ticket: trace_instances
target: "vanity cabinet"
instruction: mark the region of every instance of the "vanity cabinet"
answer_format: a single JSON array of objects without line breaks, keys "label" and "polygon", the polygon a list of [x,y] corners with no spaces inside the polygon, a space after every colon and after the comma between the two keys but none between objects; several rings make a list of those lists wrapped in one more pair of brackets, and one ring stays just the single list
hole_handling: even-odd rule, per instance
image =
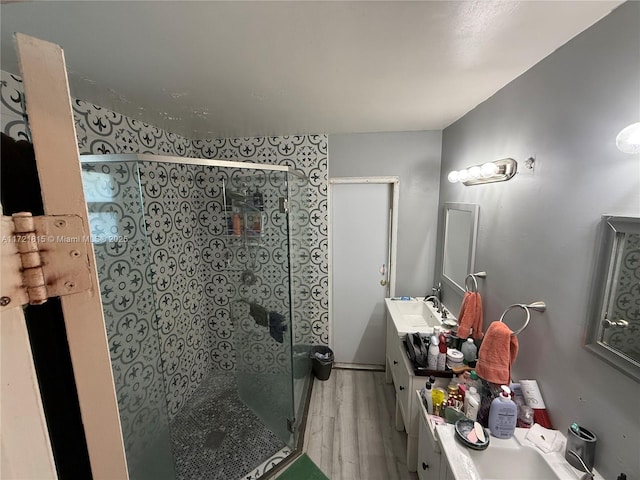
[{"label": "vanity cabinet", "polygon": [[[399,431],[405,430],[407,434],[407,452],[406,461],[409,472],[415,472],[418,465],[419,416],[422,403],[416,394],[426,383],[428,377],[415,375],[414,370],[403,343],[403,338],[407,331],[399,331],[391,316],[387,314],[386,345],[386,379],[387,383],[393,382],[396,395],[395,420],[395,428]],[[449,381],[449,378],[436,378],[435,386],[445,388]]]},{"label": "vanity cabinet", "polygon": [[427,411],[419,396],[419,392],[416,392],[416,400],[420,406],[417,469],[417,473],[420,480],[454,480],[453,474],[450,471],[446,457],[442,454],[436,431],[434,427],[430,422],[427,415]]}]

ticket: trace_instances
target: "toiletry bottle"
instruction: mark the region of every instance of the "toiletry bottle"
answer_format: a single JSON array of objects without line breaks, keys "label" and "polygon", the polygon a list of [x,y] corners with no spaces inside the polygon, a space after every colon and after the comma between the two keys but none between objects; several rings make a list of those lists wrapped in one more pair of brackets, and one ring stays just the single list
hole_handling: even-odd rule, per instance
[{"label": "toiletry bottle", "polygon": [[232,235],[234,234],[233,215],[229,212],[228,211],[226,221],[227,219],[227,233],[228,235]]},{"label": "toiletry bottle", "polygon": [[435,387],[433,388],[432,389],[432,404],[435,410],[436,405],[439,405],[446,401],[446,395],[445,390],[439,387]]},{"label": "toiletry bottle", "polygon": [[431,384],[428,380],[425,385],[421,390],[421,396],[425,405],[427,409],[428,414],[433,414],[433,404],[432,389]]},{"label": "toiletry bottle", "polygon": [[479,394],[475,391],[475,387],[470,387],[469,391],[465,398],[466,407],[465,405],[465,415],[471,420],[476,421],[479,408],[480,404],[480,398]]},{"label": "toiletry bottle", "polygon": [[242,233],[241,219],[240,215],[237,213],[233,215],[233,234],[236,236],[240,236]]},{"label": "toiletry bottle", "polygon": [[469,375],[469,379],[467,382],[467,387],[475,386],[477,392],[481,397],[482,395],[482,382],[480,378],[478,376],[475,370],[472,370]]},{"label": "toiletry bottle", "polygon": [[464,406],[463,410],[465,414],[468,417],[467,411],[469,410],[469,403],[473,397],[478,403],[479,406],[480,404],[480,396],[476,390],[476,387],[469,387],[467,391],[464,396]]},{"label": "toiletry bottle", "polygon": [[534,410],[530,406],[524,405],[518,405],[518,414],[517,427],[524,428],[532,428],[534,421]]},{"label": "toiletry bottle", "polygon": [[511,437],[515,431],[517,420],[517,407],[515,403],[511,398],[511,393],[509,387],[502,385],[501,387],[502,391],[499,396],[492,401],[489,416],[489,428],[492,436],[499,438],[506,439]]},{"label": "toiletry bottle", "polygon": [[436,336],[432,336],[428,350],[428,370],[437,370],[439,350],[438,343],[439,345],[439,341]]},{"label": "toiletry bottle", "polygon": [[477,357],[477,348],[472,338],[468,338],[461,346],[461,350],[463,354],[463,361],[465,365],[475,364]]},{"label": "toiletry bottle", "polygon": [[437,370],[442,371],[446,369],[447,350],[446,339],[444,333],[439,333],[438,345],[439,351],[437,361]]},{"label": "toiletry bottle", "polygon": [[264,208],[263,198],[263,194],[261,193],[257,187],[254,193],[253,194],[253,206],[258,209],[262,211]]}]

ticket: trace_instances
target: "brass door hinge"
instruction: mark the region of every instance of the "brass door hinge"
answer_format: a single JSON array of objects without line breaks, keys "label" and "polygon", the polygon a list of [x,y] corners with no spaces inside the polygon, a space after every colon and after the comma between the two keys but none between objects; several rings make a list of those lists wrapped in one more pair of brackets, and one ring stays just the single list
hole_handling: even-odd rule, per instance
[{"label": "brass door hinge", "polygon": [[27,304],[36,305],[45,303],[48,298],[82,292],[91,288],[91,281],[88,251],[89,236],[86,231],[81,217],[76,215],[34,216],[27,212],[19,212],[10,217],[2,216],[1,221],[2,232],[1,245],[1,256],[2,280],[0,286],[0,309],[6,309]]}]

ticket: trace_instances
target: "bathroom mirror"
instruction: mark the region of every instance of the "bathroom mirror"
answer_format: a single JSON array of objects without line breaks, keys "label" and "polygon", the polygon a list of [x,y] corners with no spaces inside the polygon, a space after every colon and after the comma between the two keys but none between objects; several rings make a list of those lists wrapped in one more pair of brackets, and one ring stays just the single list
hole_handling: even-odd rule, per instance
[{"label": "bathroom mirror", "polygon": [[602,216],[598,238],[598,253],[595,271],[589,322],[586,341],[587,348],[603,358],[623,372],[640,381],[640,218],[630,217]]},{"label": "bathroom mirror", "polygon": [[442,279],[455,289],[461,292],[465,290],[464,286],[466,276],[474,270],[478,216],[479,206],[475,204],[453,203],[444,203],[444,228],[442,262]]}]

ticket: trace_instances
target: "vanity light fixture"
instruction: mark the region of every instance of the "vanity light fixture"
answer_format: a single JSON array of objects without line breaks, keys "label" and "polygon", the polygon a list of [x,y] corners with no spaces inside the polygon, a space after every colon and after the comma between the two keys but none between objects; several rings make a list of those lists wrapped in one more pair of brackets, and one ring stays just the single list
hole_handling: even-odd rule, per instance
[{"label": "vanity light fixture", "polygon": [[616,138],[616,145],[619,150],[625,153],[632,154],[640,153],[640,122],[637,122],[626,127],[620,131]]},{"label": "vanity light fixture", "polygon": [[489,162],[479,165],[475,165],[459,171],[451,171],[448,175],[449,182],[453,183],[460,182],[467,186],[488,183],[506,181],[512,178],[517,173],[517,162],[511,158],[507,158]]}]

